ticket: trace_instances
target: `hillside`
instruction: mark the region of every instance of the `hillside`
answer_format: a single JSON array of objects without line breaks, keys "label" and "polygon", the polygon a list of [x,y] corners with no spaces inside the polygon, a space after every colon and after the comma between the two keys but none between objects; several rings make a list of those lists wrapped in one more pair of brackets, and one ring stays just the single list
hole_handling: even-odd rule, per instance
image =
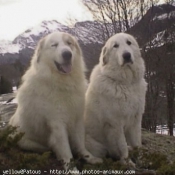
[{"label": "hillside", "polygon": [[140,46],[143,47],[147,44],[150,39],[159,38],[160,36],[159,37],[160,32],[162,32],[174,25],[175,17],[175,6],[174,6],[167,4],[161,4],[163,5],[155,6],[154,6],[150,9],[147,12],[142,19],[131,28],[128,32],[135,36],[137,39]]}]

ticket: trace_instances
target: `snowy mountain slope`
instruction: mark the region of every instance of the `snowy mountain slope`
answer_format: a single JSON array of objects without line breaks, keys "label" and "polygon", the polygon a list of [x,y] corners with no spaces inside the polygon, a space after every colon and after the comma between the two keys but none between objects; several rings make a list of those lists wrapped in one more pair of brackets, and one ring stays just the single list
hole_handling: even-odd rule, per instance
[{"label": "snowy mountain slope", "polygon": [[153,22],[155,20],[163,20],[169,18],[169,19],[173,17],[175,17],[175,11],[171,11],[170,13],[165,13],[157,16],[157,15],[153,18]]},{"label": "snowy mountain slope", "polygon": [[154,48],[156,47],[160,47],[168,43],[173,43],[171,42],[175,41],[175,31],[170,33],[167,32],[169,31],[164,30],[158,33],[152,38],[151,42],[146,43],[146,49]]},{"label": "snowy mountain slope", "polygon": [[[103,39],[101,38],[100,37],[98,33],[99,33],[98,26],[101,25],[96,22],[92,22],[88,21],[84,22],[78,22],[73,28],[69,28],[69,27],[64,25],[60,23],[55,20],[51,21],[44,21],[40,24],[31,29],[27,30],[22,34],[16,38],[15,39],[12,43],[16,43],[29,47],[29,46],[34,48],[36,44],[36,40],[37,41],[42,37],[52,32],[57,31],[65,32],[69,33],[73,35],[79,40],[83,41],[83,43],[91,43],[102,42]],[[93,33],[94,35],[91,34]]]},{"label": "snowy mountain slope", "polygon": [[[13,61],[13,58],[20,58],[22,60],[25,56],[25,60],[30,59],[32,52],[36,46],[37,43],[40,38],[54,31],[61,31],[69,33],[75,36],[79,41],[82,46],[83,44],[83,52],[90,53],[89,58],[93,58],[94,56],[92,52],[92,47],[88,47],[95,44],[101,47],[106,39],[104,32],[104,26],[97,22],[93,21],[77,22],[74,27],[71,28],[67,26],[62,24],[55,20],[50,21],[44,21],[32,28],[27,30],[23,33],[15,38],[13,42],[5,41],[0,41],[0,64],[5,63],[7,59]],[[143,19],[142,19],[134,26],[128,32],[135,36],[138,41],[140,46],[142,47],[146,45],[147,49],[152,48],[152,45],[160,47],[165,41],[169,43],[170,39],[165,40],[165,36],[167,32],[165,32],[168,27],[174,25],[175,19],[175,6],[167,5],[160,5],[154,7],[148,11],[145,15]],[[107,24],[109,30],[110,29],[112,34],[113,33],[111,24]],[[148,43],[151,37],[152,40],[151,43]],[[15,57],[12,55],[16,53]],[[87,50],[91,48],[91,51]],[[10,58],[8,57],[10,53]]]},{"label": "snowy mountain slope", "polygon": [[24,47],[28,47],[34,49],[36,45],[36,44],[40,38],[52,32],[57,31],[63,31],[68,32],[70,28],[64,25],[63,25],[55,20],[51,21],[44,21],[38,25],[32,28],[27,30],[23,33],[14,39],[13,43],[15,44],[19,44],[23,46]]},{"label": "snowy mountain slope", "polygon": [[1,41],[0,44],[0,54],[11,53],[19,53],[21,49],[25,48],[29,48],[34,49],[36,45],[36,44],[40,38],[52,32],[57,31],[65,32],[69,33],[73,35],[79,40],[86,44],[89,43],[103,43],[103,36],[100,32],[99,34],[99,28],[102,27],[99,23],[95,22],[85,21],[87,22],[79,22],[72,28],[70,28],[54,20],[51,21],[44,21],[42,22],[38,25],[32,28],[27,30],[23,33],[16,37],[13,42],[9,42]]},{"label": "snowy mountain slope", "polygon": [[14,44],[10,41],[3,40],[1,41],[0,42],[0,54],[4,55],[6,53],[13,53],[11,54],[15,53],[19,53],[19,51],[23,49],[22,45],[18,44]]},{"label": "snowy mountain slope", "polygon": [[103,28],[102,24],[99,23],[95,21],[94,22],[90,21],[85,21],[87,22],[80,22],[76,23],[74,28],[72,28],[72,34],[78,38],[76,39],[83,41],[83,43],[87,44],[90,43],[98,43],[103,44],[104,42],[103,34],[99,30]]},{"label": "snowy mountain slope", "polygon": [[150,9],[147,12],[141,20],[130,29],[129,33],[130,33],[136,37],[140,46],[143,47],[146,45],[151,38],[153,40],[159,32],[162,32],[167,29],[172,27],[175,23],[175,6],[173,6],[169,4],[161,4],[163,5],[155,6],[154,6]]},{"label": "snowy mountain slope", "polygon": [[[173,43],[175,40],[175,10],[171,10],[173,11],[166,11],[166,13],[161,13],[156,13],[154,18],[151,20],[154,22],[159,26],[159,31],[152,35],[151,40],[151,41],[146,43],[146,49],[149,49],[163,46],[168,43]],[[165,12],[162,8],[161,8],[163,12]],[[160,8],[159,5],[158,7]]]},{"label": "snowy mountain slope", "polygon": [[[46,35],[52,32],[57,31],[66,32],[71,34],[75,36],[80,43],[84,46],[87,44],[93,44],[91,45],[99,44],[101,45],[104,41],[103,34],[98,30],[102,27],[99,23],[95,22],[88,21],[84,22],[80,22],[76,23],[74,27],[71,28],[60,23],[55,20],[51,20],[53,21],[44,21],[39,24],[36,26],[27,30],[15,38],[14,41],[1,41],[0,44],[0,65],[8,63],[14,63],[16,59],[19,59],[24,65],[28,64],[28,63],[39,40]],[[89,54],[89,51],[85,52]],[[88,56],[91,57],[93,56]]]}]

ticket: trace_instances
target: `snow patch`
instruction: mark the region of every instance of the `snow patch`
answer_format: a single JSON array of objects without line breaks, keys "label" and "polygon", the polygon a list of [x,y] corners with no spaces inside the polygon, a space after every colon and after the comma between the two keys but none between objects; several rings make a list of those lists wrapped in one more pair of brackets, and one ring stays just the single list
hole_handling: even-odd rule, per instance
[{"label": "snow patch", "polygon": [[15,86],[12,88],[13,92],[16,92],[17,91],[17,87]]},{"label": "snow patch", "polygon": [[173,17],[175,17],[175,11],[171,11],[170,13],[165,13],[161,15],[156,16],[153,18],[153,22],[155,20],[163,20],[168,18],[169,19]]},{"label": "snow patch", "polygon": [[167,43],[172,43],[175,39],[175,32],[170,34],[166,31],[164,31],[166,30],[162,31],[156,34],[154,38],[148,43],[146,45],[146,50],[153,48],[160,47],[166,44]]},{"label": "snow patch", "polygon": [[23,47],[19,44],[13,44],[12,42],[3,40],[1,41],[0,42],[0,54],[4,55],[6,53],[19,53],[20,49],[21,51]]},{"label": "snow patch", "polygon": [[51,32],[59,30],[63,30],[63,28],[67,27],[58,22],[53,20],[54,21],[44,21],[35,27],[28,30],[24,32],[21,36],[24,37],[31,37],[32,35],[39,36],[42,34],[47,34]]},{"label": "snow patch", "polygon": [[34,27],[27,30],[16,38],[15,38],[14,42],[26,47],[34,49],[38,41],[41,37],[43,37],[48,34],[55,31],[65,31],[63,32],[69,31],[69,28],[66,26],[60,23],[55,20],[51,20],[53,21],[44,21],[40,23]]},{"label": "snow patch", "polygon": [[13,100],[8,101],[4,101],[0,102],[0,104],[4,104],[2,105],[6,104],[4,105],[13,104],[17,104],[18,102],[16,98],[11,99]]},{"label": "snow patch", "polygon": [[17,104],[18,102],[16,98],[15,98],[10,102],[8,103],[10,104]]},{"label": "snow patch", "polygon": [[[169,130],[167,126],[168,125],[158,125],[156,128],[156,133],[158,134],[169,135]],[[175,128],[173,128],[173,134],[175,137]]]}]

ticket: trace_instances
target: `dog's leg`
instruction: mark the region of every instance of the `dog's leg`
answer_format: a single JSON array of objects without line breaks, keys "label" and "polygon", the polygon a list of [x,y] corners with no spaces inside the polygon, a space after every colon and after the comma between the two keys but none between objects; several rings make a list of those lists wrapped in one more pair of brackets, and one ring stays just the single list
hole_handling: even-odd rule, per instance
[{"label": "dog's leg", "polygon": [[103,162],[101,158],[94,157],[85,147],[85,131],[83,121],[84,120],[80,119],[79,120],[76,124],[74,130],[74,132],[70,133],[72,145],[72,147],[74,151],[75,152],[82,157],[83,157],[84,160],[91,164],[101,163]]},{"label": "dog's leg", "polygon": [[49,145],[54,152],[55,152],[58,159],[59,160],[63,162],[64,166],[65,169],[69,169],[70,162],[73,157],[73,155],[72,155],[69,143],[67,130],[66,129],[66,125],[65,127],[64,123],[58,121],[54,121],[49,124],[50,126],[51,131],[49,141]]},{"label": "dog's leg", "polygon": [[107,124],[104,129],[105,134],[107,141],[107,145],[110,157],[115,158],[113,159],[117,159],[119,158],[121,163],[126,164],[127,162],[133,166],[134,166],[134,163],[130,160],[127,161],[128,157],[128,148],[124,133],[124,131],[122,125],[117,127],[111,124]]},{"label": "dog's leg", "polygon": [[90,151],[90,154],[91,152],[94,156],[98,157],[102,157],[100,158],[105,157],[106,157],[107,153],[107,149],[104,144],[99,142],[90,136],[91,135],[86,134],[85,143],[85,145],[88,151]]},{"label": "dog's leg", "polygon": [[32,140],[28,138],[24,135],[20,141],[18,142],[20,143],[18,143],[21,148],[25,150],[29,150],[33,151],[40,152],[48,151],[50,149],[46,147],[37,142]]},{"label": "dog's leg", "polygon": [[141,125],[142,115],[137,115],[134,120],[133,123],[135,124],[131,126],[130,125],[126,132],[126,137],[128,145],[132,147],[133,148],[137,147],[141,147]]}]

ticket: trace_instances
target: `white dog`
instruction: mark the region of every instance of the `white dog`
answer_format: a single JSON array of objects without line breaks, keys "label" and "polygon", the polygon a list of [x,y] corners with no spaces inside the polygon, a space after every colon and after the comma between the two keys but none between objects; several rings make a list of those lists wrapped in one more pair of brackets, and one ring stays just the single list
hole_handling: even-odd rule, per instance
[{"label": "white dog", "polygon": [[85,115],[86,131],[86,148],[95,156],[100,157],[109,156],[116,159],[120,159],[125,164],[128,157],[128,145],[132,147],[141,147],[141,127],[142,115],[144,111],[146,90],[147,88],[147,84],[144,79],[145,66],[136,40],[129,34],[120,33],[111,37],[107,42],[103,48],[102,51],[99,64],[95,67],[91,75],[90,82],[86,95]]},{"label": "white dog", "polygon": [[50,149],[56,153],[58,159],[64,162],[64,167],[68,169],[68,164],[73,157],[72,153],[80,155],[88,162],[93,164],[102,162],[102,159],[93,157],[85,148],[83,117],[85,98],[86,82],[84,74],[84,64],[81,51],[77,42],[71,35],[59,32],[50,34],[40,41],[37,48],[29,69],[23,77],[23,82],[18,91],[17,97],[18,103],[18,107],[16,112],[11,119],[9,124],[13,126],[19,126],[19,131],[26,133],[19,143],[20,147],[27,150],[42,151]]}]

